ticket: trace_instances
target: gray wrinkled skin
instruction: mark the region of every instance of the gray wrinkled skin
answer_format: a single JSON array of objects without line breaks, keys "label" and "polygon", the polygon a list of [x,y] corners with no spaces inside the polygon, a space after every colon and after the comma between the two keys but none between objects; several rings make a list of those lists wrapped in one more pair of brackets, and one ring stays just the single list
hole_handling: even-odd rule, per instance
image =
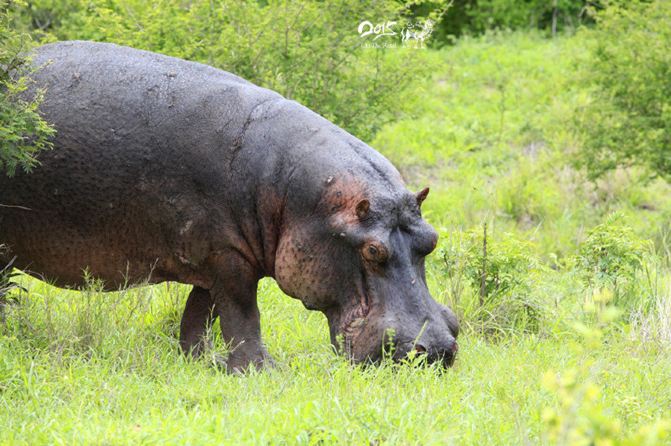
[{"label": "gray wrinkled skin", "polygon": [[83,270],[103,280],[108,290],[139,283],[175,281],[195,286],[185,306],[180,338],[184,351],[197,355],[202,351],[205,330],[218,316],[225,340],[233,347],[226,364],[231,371],[271,362],[261,339],[256,293],[258,279],[272,276],[286,293],[328,316],[332,340],[356,361],[379,360],[384,342],[395,345],[396,358],[414,348],[449,366],[455,358],[458,325],[453,313],[432,299],[425,284],[424,257],[435,248],[437,233],[422,219],[419,206],[428,193],[410,194],[396,169],[379,153],[307,108],[231,74],[206,66],[111,44],[84,42],[62,42],[43,46],[35,52],[34,87],[46,90],[41,112],[57,129],[53,150],[39,154],[40,166],[31,174],[18,174],[12,180],[0,175],[0,204],[25,208],[0,207],[0,240],[12,250],[1,261],[17,256],[16,267],[63,287],[82,287]]}]

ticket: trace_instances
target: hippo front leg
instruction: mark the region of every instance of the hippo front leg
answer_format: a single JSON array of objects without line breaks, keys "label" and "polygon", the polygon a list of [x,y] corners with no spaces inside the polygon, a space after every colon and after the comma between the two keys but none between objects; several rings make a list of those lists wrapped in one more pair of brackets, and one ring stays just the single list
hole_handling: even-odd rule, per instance
[{"label": "hippo front leg", "polygon": [[221,262],[218,268],[218,278],[211,291],[215,305],[216,313],[219,317],[221,326],[222,337],[229,347],[229,352],[226,362],[226,369],[230,372],[242,372],[246,370],[252,365],[259,369],[272,365],[272,360],[266,350],[261,338],[260,315],[257,303],[257,287],[260,276],[237,252]]}]

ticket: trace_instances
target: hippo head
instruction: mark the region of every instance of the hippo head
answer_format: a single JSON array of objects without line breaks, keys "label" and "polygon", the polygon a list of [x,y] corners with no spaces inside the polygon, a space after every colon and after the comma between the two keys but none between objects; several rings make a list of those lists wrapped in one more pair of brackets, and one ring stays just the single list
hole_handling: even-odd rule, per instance
[{"label": "hippo head", "polygon": [[435,249],[438,237],[436,231],[422,217],[420,207],[428,193],[428,187],[415,195],[402,186],[374,189],[353,181],[347,182],[328,176],[317,205],[286,224],[280,239],[275,262],[276,281],[286,293],[301,300],[307,308],[322,311],[328,319],[332,343],[356,362],[378,362],[389,348],[395,359],[403,359],[411,350],[424,354],[429,362],[439,362],[446,366],[453,364],[457,349],[458,322],[453,312],[433,299],[428,290],[425,274],[425,257]]}]

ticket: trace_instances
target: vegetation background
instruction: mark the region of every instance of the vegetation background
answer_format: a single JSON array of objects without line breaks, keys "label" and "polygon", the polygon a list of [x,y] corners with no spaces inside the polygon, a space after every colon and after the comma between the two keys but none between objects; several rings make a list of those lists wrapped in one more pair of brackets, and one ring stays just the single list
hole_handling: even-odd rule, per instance
[{"label": "vegetation background", "polygon": [[[18,98],[27,81],[14,73],[26,63],[27,47],[43,42],[68,39],[109,41],[198,61],[222,68],[304,103],[375,147],[396,164],[411,187],[432,186],[425,217],[441,231],[439,246],[427,263],[432,295],[457,311],[463,327],[457,364],[449,371],[389,363],[373,368],[354,367],[330,351],[325,318],[283,295],[271,280],[263,281],[260,294],[266,341],[279,366],[275,370],[241,377],[219,374],[206,360],[194,362],[180,355],[175,336],[188,289],[175,283],[102,294],[94,278],[83,294],[61,290],[23,276],[14,277],[21,287],[0,290],[0,443],[6,444],[569,444],[670,444],[671,436],[671,223],[671,1],[527,0],[384,1],[60,0],[4,1],[0,9],[0,168],[10,175],[18,168],[31,169],[39,150],[47,150],[53,130],[37,114],[40,97],[28,104]],[[365,19],[376,25],[396,20],[396,36],[360,36],[356,28]],[[401,39],[400,30],[424,30],[429,18],[434,32],[424,41]],[[4,277],[15,274],[0,265]]]}]

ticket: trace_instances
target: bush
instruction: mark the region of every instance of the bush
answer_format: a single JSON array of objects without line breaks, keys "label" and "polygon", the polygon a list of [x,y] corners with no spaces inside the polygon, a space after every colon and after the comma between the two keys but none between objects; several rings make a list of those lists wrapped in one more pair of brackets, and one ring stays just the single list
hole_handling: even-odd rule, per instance
[{"label": "bush", "polygon": [[442,274],[447,280],[447,288],[450,292],[450,304],[459,311],[465,323],[491,337],[495,338],[514,332],[538,332],[549,311],[541,301],[533,286],[535,274],[541,271],[541,267],[534,256],[529,242],[519,239],[508,233],[495,236],[488,235],[485,254],[483,231],[479,229],[464,233],[444,234],[444,241],[438,255],[443,259]]},{"label": "bush", "polygon": [[[621,214],[614,213],[607,217],[605,221],[588,232],[586,240],[580,245],[577,263],[581,271],[583,279],[588,287],[597,290],[596,294],[609,296],[605,302],[627,310],[634,310],[640,303],[641,294],[636,287],[636,274],[642,269],[644,256],[651,251],[651,244],[637,236],[630,227],[623,224]],[[603,289],[613,291],[599,291]]]},{"label": "bush", "polygon": [[49,139],[53,134],[53,130],[39,115],[37,109],[41,99],[40,95],[30,100],[24,100],[20,95],[27,88],[28,79],[18,74],[28,62],[25,53],[29,48],[29,40],[27,36],[11,29],[9,25],[8,6],[4,1],[0,8],[0,169],[12,177],[18,167],[28,171],[36,164],[35,154],[40,150],[50,147]]},{"label": "bush", "polygon": [[591,177],[596,178],[619,166],[641,165],[652,175],[671,180],[671,81],[671,28],[668,23],[671,12],[671,2],[664,0],[656,0],[651,2],[630,1],[626,6],[612,5],[597,15],[597,27],[592,30],[584,30],[581,37],[590,42],[591,53],[581,76],[583,84],[591,89],[591,100],[576,121],[577,128],[585,142],[578,161],[579,167],[585,167]]},{"label": "bush", "polygon": [[[410,48],[367,48],[365,44],[377,42],[401,46],[400,31],[410,11],[404,3],[391,0],[323,2],[319,1],[271,1],[267,2],[220,0],[197,0],[187,3],[176,0],[111,0],[104,2],[67,2],[63,0],[36,0],[18,13],[24,22],[34,27],[41,23],[38,33],[46,32],[60,40],[77,39],[112,42],[201,62],[232,72],[257,84],[277,91],[287,97],[299,101],[362,139],[370,140],[379,127],[394,118],[402,107],[402,93],[417,79],[429,74],[431,67],[419,62],[420,51]],[[359,36],[358,26],[364,19],[376,23],[395,20],[397,35],[373,41]]]},{"label": "bush", "polygon": [[590,23],[591,19],[588,15],[584,14],[585,8],[589,2],[585,0],[523,0],[454,0],[439,25],[437,37],[433,43],[442,44],[451,42],[450,36],[459,36],[463,34],[484,34],[487,30],[498,29],[539,29],[546,30],[552,33],[563,30],[572,30],[582,23]]},{"label": "bush", "polygon": [[540,0],[528,0],[521,2],[517,0],[478,0],[476,4],[468,8],[465,12],[472,22],[471,29],[475,31],[482,31],[493,28],[526,29],[532,28],[556,30],[563,28],[575,28],[583,18],[581,13],[586,3],[585,0],[560,0],[556,1]]},{"label": "bush", "polygon": [[[671,420],[663,418],[649,421],[641,426],[633,433],[623,429],[622,422],[603,401],[603,395],[607,390],[599,384],[593,373],[584,365],[579,368],[571,368],[560,373],[550,370],[543,375],[542,386],[545,392],[555,400],[552,405],[544,407],[541,413],[543,436],[543,444],[564,445],[612,445],[633,446],[666,444],[671,437]],[[587,358],[586,363],[593,362]]]}]

